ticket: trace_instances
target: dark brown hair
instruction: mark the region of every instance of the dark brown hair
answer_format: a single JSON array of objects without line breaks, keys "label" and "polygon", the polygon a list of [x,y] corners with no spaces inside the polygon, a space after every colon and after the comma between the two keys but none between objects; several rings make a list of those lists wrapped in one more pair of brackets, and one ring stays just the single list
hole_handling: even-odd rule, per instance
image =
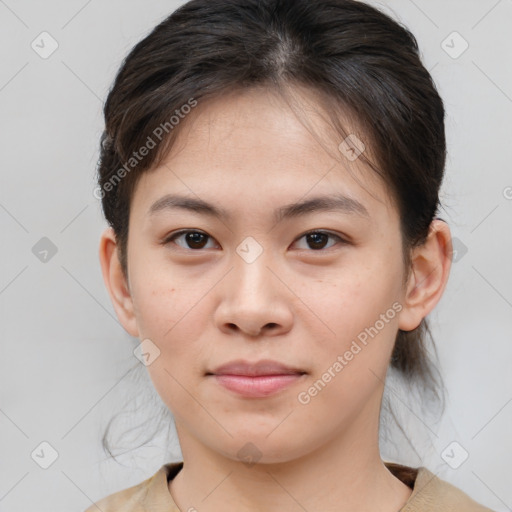
[{"label": "dark brown hair", "polygon": [[[258,86],[271,87],[281,92],[295,85],[304,86],[316,92],[343,140],[348,132],[341,123],[341,112],[356,120],[361,137],[371,150],[360,155],[368,165],[382,177],[400,212],[404,265],[410,271],[410,249],[424,242],[439,206],[439,193],[444,171],[446,149],[443,104],[430,75],[421,62],[417,41],[409,30],[382,12],[362,2],[350,0],[191,0],[183,5],[151,31],[125,58],[108,95],[104,109],[105,123],[98,169],[98,189],[106,219],[115,231],[123,270],[126,277],[130,203],[137,182],[143,173],[156,167],[167,154],[194,105],[229,92]],[[390,365],[408,380],[417,380],[436,393],[441,381],[428,356],[426,337],[431,334],[425,318],[415,330],[398,332]],[[140,148],[148,147],[157,145],[139,158]]]}]

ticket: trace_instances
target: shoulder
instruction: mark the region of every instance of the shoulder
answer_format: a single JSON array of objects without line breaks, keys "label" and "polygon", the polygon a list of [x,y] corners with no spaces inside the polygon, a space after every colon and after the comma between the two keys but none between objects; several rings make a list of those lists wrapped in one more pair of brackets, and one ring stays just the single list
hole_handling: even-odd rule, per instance
[{"label": "shoulder", "polygon": [[131,487],[117,492],[116,492],[97,501],[84,512],[136,512],[143,509],[139,507],[143,501],[144,501],[151,478]]},{"label": "shoulder", "polygon": [[151,510],[158,512],[162,511],[169,512],[176,510],[175,505],[168,491],[167,483],[167,479],[170,474],[175,473],[181,468],[180,464],[169,463],[164,465],[152,476],[138,484],[107,496],[94,503],[83,512],[146,512],[149,504]]},{"label": "shoulder", "polygon": [[419,468],[412,494],[406,504],[400,512],[485,512],[493,512],[492,510],[478,503],[461,490],[448,482],[439,478],[425,467]]}]

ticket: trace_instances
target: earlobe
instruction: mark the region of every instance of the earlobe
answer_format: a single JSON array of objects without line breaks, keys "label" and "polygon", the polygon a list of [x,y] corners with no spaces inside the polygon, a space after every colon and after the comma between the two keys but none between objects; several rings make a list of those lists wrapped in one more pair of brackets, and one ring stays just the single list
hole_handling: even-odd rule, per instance
[{"label": "earlobe", "polygon": [[435,219],[431,224],[428,237],[424,244],[413,249],[411,274],[407,283],[403,305],[399,320],[399,329],[406,331],[414,330],[420,323],[434,308],[441,298],[447,283],[451,266],[452,254],[451,234],[448,225],[440,219]]},{"label": "earlobe", "polygon": [[99,248],[99,256],[103,278],[117,316],[124,329],[131,335],[135,337],[139,336],[132,298],[127,281],[123,273],[119,259],[117,241],[113,230],[110,226],[102,233]]}]

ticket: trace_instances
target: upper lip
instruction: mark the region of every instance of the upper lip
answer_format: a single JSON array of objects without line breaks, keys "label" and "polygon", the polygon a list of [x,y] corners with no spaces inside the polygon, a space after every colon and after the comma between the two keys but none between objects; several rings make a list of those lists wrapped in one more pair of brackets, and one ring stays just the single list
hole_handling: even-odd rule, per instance
[{"label": "upper lip", "polygon": [[277,361],[267,359],[254,362],[250,362],[243,360],[236,360],[222,365],[211,371],[207,372],[207,375],[234,375],[253,376],[272,375],[295,374],[303,374],[307,372],[299,368],[281,363]]}]

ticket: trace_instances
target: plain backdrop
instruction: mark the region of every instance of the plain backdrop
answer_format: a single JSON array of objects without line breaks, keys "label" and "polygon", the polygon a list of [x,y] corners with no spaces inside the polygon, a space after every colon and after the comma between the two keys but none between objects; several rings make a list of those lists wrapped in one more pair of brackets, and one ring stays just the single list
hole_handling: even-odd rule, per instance
[{"label": "plain backdrop", "polygon": [[[167,444],[163,431],[151,442],[120,457],[119,464],[107,458],[99,443],[107,422],[116,412],[126,409],[125,401],[150,405],[145,412],[125,415],[126,426],[139,424],[162,405],[149,386],[144,366],[136,379],[129,371],[137,361],[132,352],[137,343],[119,325],[102,280],[98,256],[99,235],[106,226],[93,193],[99,141],[103,126],[101,107],[122,59],[134,45],[182,2],[174,1],[97,0],[37,1],[0,0],[0,91],[1,156],[0,221],[2,240],[0,283],[0,334],[2,353],[0,360],[0,510],[14,512],[37,510],[41,512],[82,511],[95,500],[149,478],[163,463],[181,459],[175,437]],[[457,250],[445,296],[430,316],[449,397],[445,417],[435,424],[408,404],[398,388],[390,394],[417,449],[416,455],[404,440],[394,444],[383,441],[383,454],[403,463],[423,465],[496,511],[512,511],[512,335],[512,132],[512,2],[508,0],[397,0],[375,3],[410,28],[418,40],[425,65],[431,72],[447,107],[448,158],[442,196],[444,208],[440,215],[450,223]],[[140,444],[136,437],[124,440],[126,448]],[[149,425],[141,432],[151,434]],[[126,430],[121,422],[117,432]]]}]

